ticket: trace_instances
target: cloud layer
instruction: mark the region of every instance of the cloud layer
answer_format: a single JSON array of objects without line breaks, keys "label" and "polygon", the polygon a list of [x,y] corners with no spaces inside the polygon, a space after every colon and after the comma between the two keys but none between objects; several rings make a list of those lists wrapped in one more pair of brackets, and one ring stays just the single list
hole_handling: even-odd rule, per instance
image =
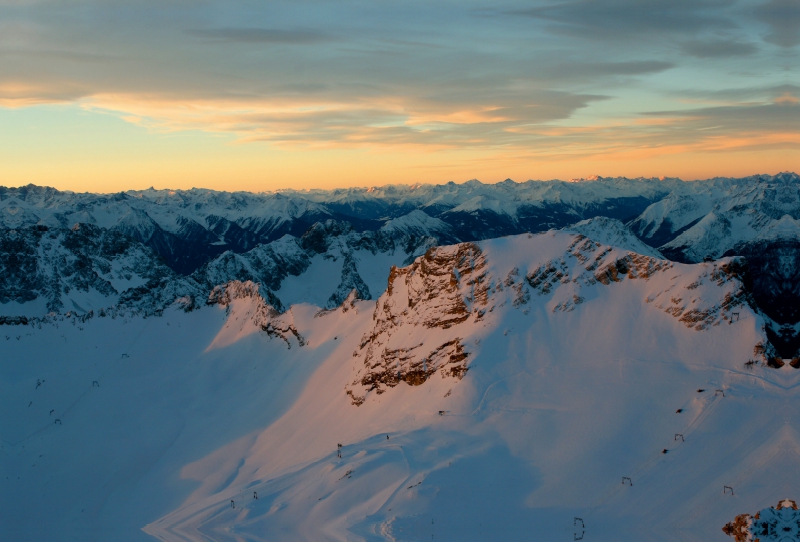
[{"label": "cloud layer", "polygon": [[633,148],[656,152],[758,146],[768,142],[793,148],[798,144],[800,100],[797,54],[800,43],[800,3],[796,0],[625,0],[509,1],[501,5],[472,0],[385,2],[344,0],[234,1],[0,0],[0,107],[22,108],[45,103],[76,104],[89,111],[110,113],[157,132],[192,130],[232,134],[241,142],[263,142],[276,148],[479,148],[552,157],[587,156]]}]

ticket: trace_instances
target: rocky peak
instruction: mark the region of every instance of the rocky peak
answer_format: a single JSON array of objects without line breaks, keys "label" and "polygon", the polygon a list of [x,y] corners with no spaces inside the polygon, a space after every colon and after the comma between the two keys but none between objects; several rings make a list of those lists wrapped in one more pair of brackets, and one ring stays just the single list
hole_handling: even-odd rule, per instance
[{"label": "rocky peak", "polygon": [[330,219],[323,222],[317,222],[303,234],[300,240],[300,244],[304,249],[312,251],[316,253],[322,253],[327,252],[331,237],[339,237],[344,235],[353,231],[352,225],[346,222]]},{"label": "rocky peak", "polygon": [[274,304],[280,302],[269,290],[251,281],[237,281],[233,280],[215,287],[208,296],[207,304],[224,307],[230,317],[235,312],[244,312],[249,321],[273,338],[279,338],[286,342],[288,348],[292,347],[291,337],[295,338],[299,346],[305,346],[305,340],[296,329],[291,312],[283,313]]},{"label": "rocky peak", "polygon": [[491,327],[502,312],[515,309],[527,314],[534,308],[556,314],[576,311],[588,299],[599,298],[601,288],[618,288],[630,281],[638,284],[624,287],[644,292],[643,304],[664,312],[688,328],[698,331],[735,321],[737,308],[748,300],[742,285],[740,264],[736,260],[690,265],[679,264],[602,244],[579,234],[552,231],[544,234],[521,236],[431,249],[406,268],[392,267],[386,291],[377,301],[371,330],[364,335],[353,356],[358,358],[356,378],[344,389],[355,405],[363,404],[370,392],[381,394],[403,382],[416,387],[435,377],[462,379],[468,370],[470,353],[466,341],[485,325]]},{"label": "rocky peak", "polygon": [[[13,230],[0,230],[0,303],[14,302],[17,309],[27,316],[44,316],[40,310],[37,314],[25,312],[26,303],[41,299],[46,306],[45,312],[61,313],[74,310],[82,314],[94,309],[120,305],[137,298],[136,289],[144,288],[153,304],[149,309],[156,310],[172,303],[175,299],[162,299],[160,295],[165,283],[178,278],[151,250],[118,231],[104,229],[90,224],[82,224],[71,228],[49,228],[37,226]],[[179,295],[195,294],[188,290]]]},{"label": "rocky peak", "polygon": [[374,324],[372,330],[364,336],[354,356],[361,358],[362,363],[355,380],[345,389],[354,404],[361,405],[370,391],[380,394],[402,382],[412,385],[421,385],[438,371],[444,377],[462,379],[467,370],[468,353],[458,333],[460,324],[481,319],[484,315],[489,281],[486,271],[486,259],[480,247],[472,242],[448,247],[430,249],[407,268],[392,267],[389,277],[387,290],[379,299],[373,316]]}]

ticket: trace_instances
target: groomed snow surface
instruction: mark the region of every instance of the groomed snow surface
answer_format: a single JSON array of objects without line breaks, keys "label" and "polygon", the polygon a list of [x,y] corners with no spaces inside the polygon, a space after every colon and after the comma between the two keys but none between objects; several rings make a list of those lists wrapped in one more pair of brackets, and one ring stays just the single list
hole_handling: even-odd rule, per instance
[{"label": "groomed snow surface", "polygon": [[[727,294],[736,295],[738,281],[722,277],[718,263],[684,265],[638,256],[634,272],[608,267],[631,256],[627,250],[592,244],[574,234],[549,232],[477,243],[485,260],[486,302],[474,297],[475,276],[452,279],[470,311],[469,318],[446,329],[421,325],[430,307],[413,304],[392,329],[392,340],[407,335],[407,347],[458,337],[468,355],[468,370],[461,380],[438,372],[416,387],[403,382],[354,406],[345,390],[365,369],[361,346],[374,330],[376,301],[359,301],[328,312],[310,304],[296,304],[286,315],[306,342],[271,338],[251,321],[261,299],[247,298],[186,313],[175,307],[160,317],[67,319],[43,326],[0,326],[0,540],[146,541],[421,540],[573,540],[579,536],[592,541],[729,540],[720,529],[739,514],[797,497],[800,405],[795,397],[800,371],[744,366],[764,337],[761,318],[744,305],[723,305]],[[549,288],[512,280],[555,267]],[[680,318],[695,307],[707,318],[699,323]],[[388,291],[376,306],[397,307]],[[723,495],[723,485],[734,487],[735,495]]]}]

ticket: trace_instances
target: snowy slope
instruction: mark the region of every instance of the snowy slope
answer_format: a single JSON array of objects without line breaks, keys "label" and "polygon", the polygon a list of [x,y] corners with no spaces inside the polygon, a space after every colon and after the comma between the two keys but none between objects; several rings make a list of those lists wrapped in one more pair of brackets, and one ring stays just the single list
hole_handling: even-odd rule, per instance
[{"label": "snowy slope", "polygon": [[40,318],[49,313],[86,313],[103,309],[128,309],[144,314],[156,314],[179,298],[188,297],[201,304],[214,287],[233,280],[258,282],[278,310],[299,303],[307,302],[330,308],[338,306],[354,288],[361,299],[371,299],[385,289],[387,274],[392,265],[401,265],[436,244],[436,239],[425,234],[440,234],[444,239],[450,235],[448,225],[415,210],[407,216],[392,220],[378,231],[355,232],[348,223],[330,220],[315,224],[299,238],[288,235],[240,254],[227,250],[186,278],[175,273],[148,247],[114,228],[108,229],[81,223],[69,229],[40,226],[0,231],[0,316],[20,316]]},{"label": "snowy slope", "polygon": [[[439,239],[439,244],[557,227],[590,216],[601,214],[629,219],[635,216],[649,204],[681,188],[685,184],[677,180],[637,179],[598,179],[584,183],[566,183],[558,181],[515,183],[511,180],[491,186],[473,180],[463,184],[396,186],[322,191],[284,191],[268,193],[222,192],[201,189],[181,190],[144,190],[107,194],[71,193],[33,185],[17,188],[0,187],[0,228],[20,228],[38,225],[67,228],[83,223],[116,230],[145,244],[157,252],[177,273],[188,274],[226,249],[240,254],[288,234],[299,237],[313,224],[331,219],[347,221],[358,231],[375,231],[385,226]],[[388,222],[393,219],[404,219],[393,224]]]},{"label": "snowy slope", "polygon": [[49,313],[62,313],[75,312],[81,314],[113,307],[129,309],[151,314],[171,304],[178,296],[203,296],[205,292],[194,282],[178,276],[149,248],[116,231],[83,224],[69,229],[59,228],[50,229],[41,226],[16,230],[0,230],[0,316],[42,317]]},{"label": "snowy slope", "polygon": [[639,254],[655,258],[664,259],[660,252],[641,241],[627,226],[618,220],[605,217],[596,217],[591,219],[584,220],[563,229],[567,231],[576,232],[602,244],[623,248]]},{"label": "snowy slope", "polygon": [[693,193],[673,194],[647,208],[631,225],[634,232],[641,238],[653,246],[658,246],[663,253],[673,259],[696,262],[706,257],[718,258],[739,244],[753,240],[771,228],[786,215],[795,220],[800,219],[800,188],[798,175],[792,173],[784,173],[774,176],[758,176],[739,179],[716,179],[704,182],[686,183]]},{"label": "snowy slope", "polygon": [[543,231],[599,216],[630,222],[634,233],[654,248],[664,246],[665,255],[681,260],[700,261],[706,256],[718,257],[737,244],[751,239],[784,214],[800,219],[800,197],[797,193],[797,174],[785,173],[773,176],[761,175],[738,179],[720,178],[687,183],[676,179],[637,179],[593,177],[575,182],[551,181],[504,182],[486,185],[476,180],[461,183],[304,191],[288,190],[267,193],[223,192],[202,189],[129,191],[115,194],[80,194],[31,185],[18,188],[0,187],[0,228],[16,229],[37,225],[66,228],[80,222],[118,231],[152,248],[177,273],[188,275],[223,252],[243,253],[288,234],[299,238],[314,224],[333,219],[350,224],[355,231],[399,230],[437,239],[438,244],[485,239],[526,232]]},{"label": "snowy slope", "polygon": [[[800,372],[744,366],[764,339],[761,318],[748,308],[731,262],[684,265],[640,255],[562,231],[432,249],[407,267],[392,270],[387,289],[377,301],[346,300],[336,311],[298,304],[278,316],[253,285],[231,282],[212,296],[214,305],[189,312],[170,308],[161,318],[92,318],[39,326],[1,326],[0,403],[3,409],[0,465],[4,539],[150,540],[146,533],[162,540],[466,540],[511,539],[572,540],[574,516],[584,519],[586,536],[594,540],[723,540],[722,526],[739,515],[772,505],[799,485],[791,457],[798,445],[796,404],[791,400]],[[722,497],[722,484],[735,486],[736,498]],[[622,476],[632,477],[633,487],[619,485]]]}]

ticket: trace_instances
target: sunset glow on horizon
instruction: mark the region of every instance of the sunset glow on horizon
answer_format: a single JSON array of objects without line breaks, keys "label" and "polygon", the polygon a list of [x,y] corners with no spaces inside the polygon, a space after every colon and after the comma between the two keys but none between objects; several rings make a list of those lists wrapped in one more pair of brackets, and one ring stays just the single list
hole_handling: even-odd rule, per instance
[{"label": "sunset glow on horizon", "polygon": [[796,70],[800,32],[800,4],[795,0],[647,0],[510,1],[501,5],[467,1],[383,3],[355,1],[253,2],[144,2],[0,0],[0,186],[19,186],[31,183],[78,191],[112,192],[126,189],[199,187],[251,191],[444,182],[565,179],[600,176],[707,178],[800,170],[800,79]]}]

